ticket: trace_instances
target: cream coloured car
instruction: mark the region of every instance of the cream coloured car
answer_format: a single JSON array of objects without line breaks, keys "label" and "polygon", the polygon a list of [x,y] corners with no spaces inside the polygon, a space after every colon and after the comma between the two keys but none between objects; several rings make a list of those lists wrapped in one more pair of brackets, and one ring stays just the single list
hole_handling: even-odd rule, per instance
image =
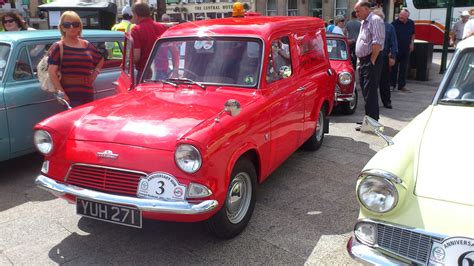
[{"label": "cream coloured car", "polygon": [[[390,265],[411,264],[440,265],[473,265],[474,259],[474,131],[474,36],[460,43],[431,105],[394,137],[393,143],[380,151],[368,162],[359,175],[356,191],[360,206],[359,218],[355,226],[353,235],[347,245],[348,251],[354,258],[374,264]],[[375,132],[380,134],[379,127]]]}]

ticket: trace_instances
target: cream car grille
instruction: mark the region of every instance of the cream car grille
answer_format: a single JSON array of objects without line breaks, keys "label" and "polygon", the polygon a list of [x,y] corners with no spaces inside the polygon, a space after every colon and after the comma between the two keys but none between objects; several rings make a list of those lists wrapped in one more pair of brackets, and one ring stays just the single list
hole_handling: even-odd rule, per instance
[{"label": "cream car grille", "polygon": [[424,264],[428,261],[432,243],[435,240],[439,241],[442,239],[428,235],[427,235],[401,228],[381,224],[377,224],[377,243],[380,248],[389,252],[418,263]]}]

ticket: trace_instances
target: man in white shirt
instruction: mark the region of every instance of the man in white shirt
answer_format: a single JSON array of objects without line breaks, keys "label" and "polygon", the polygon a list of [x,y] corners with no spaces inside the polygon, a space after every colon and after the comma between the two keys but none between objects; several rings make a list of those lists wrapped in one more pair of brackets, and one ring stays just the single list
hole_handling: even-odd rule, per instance
[{"label": "man in white shirt", "polygon": [[451,30],[450,35],[450,45],[455,45],[460,41],[462,40],[465,25],[469,19],[470,15],[468,11],[463,11],[459,20],[456,22]]},{"label": "man in white shirt", "polygon": [[472,35],[474,35],[474,21],[473,19],[469,19],[466,23],[464,27],[464,31],[462,37],[462,39],[465,39],[471,36]]},{"label": "man in white shirt", "polygon": [[343,31],[344,26],[345,22],[345,20],[344,16],[340,15],[339,15],[337,16],[336,16],[334,20],[335,20],[335,26],[332,31],[332,33],[337,34],[345,35]]}]

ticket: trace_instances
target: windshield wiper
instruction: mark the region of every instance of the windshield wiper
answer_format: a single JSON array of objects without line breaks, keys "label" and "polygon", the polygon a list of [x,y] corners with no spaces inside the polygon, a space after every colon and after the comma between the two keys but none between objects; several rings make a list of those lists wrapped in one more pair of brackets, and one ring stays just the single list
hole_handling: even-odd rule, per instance
[{"label": "windshield wiper", "polygon": [[185,82],[183,83],[193,84],[198,86],[205,90],[206,88],[206,86],[198,82],[192,80],[188,78],[169,78],[166,80],[169,80],[177,82]]},{"label": "windshield wiper", "polygon": [[445,103],[449,103],[462,104],[466,104],[473,105],[474,103],[474,99],[457,99],[443,98],[445,99],[441,99],[440,102]]},{"label": "windshield wiper", "polygon": [[177,84],[173,82],[166,80],[156,80],[150,79],[146,79],[142,82],[160,82],[166,84],[173,85],[171,86],[177,87]]}]

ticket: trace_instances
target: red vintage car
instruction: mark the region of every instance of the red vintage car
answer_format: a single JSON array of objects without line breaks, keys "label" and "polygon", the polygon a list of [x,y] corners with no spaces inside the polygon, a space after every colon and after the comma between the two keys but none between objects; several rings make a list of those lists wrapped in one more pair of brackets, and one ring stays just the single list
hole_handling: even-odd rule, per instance
[{"label": "red vintage car", "polygon": [[126,38],[123,72],[118,81],[119,89],[122,93],[69,110],[49,118],[36,125],[35,142],[38,149],[46,157],[40,173],[36,180],[37,185],[76,205],[77,214],[122,225],[142,227],[142,219],[192,222],[204,221],[210,232],[221,238],[230,238],[241,232],[250,220],[256,200],[256,188],[283,162],[302,145],[311,150],[317,150],[321,145],[328,130],[328,114],[332,111],[336,78],[331,69],[327,53],[324,23],[320,19],[305,17],[250,17],[207,20],[177,25],[169,29],[156,43],[143,74],[138,83],[133,82],[133,40]]},{"label": "red vintage car", "polygon": [[339,109],[344,114],[352,114],[356,111],[358,98],[354,69],[351,63],[351,53],[347,37],[339,34],[327,34],[327,41],[328,51],[331,67],[336,71],[337,79],[335,100],[336,102],[336,109]]}]

